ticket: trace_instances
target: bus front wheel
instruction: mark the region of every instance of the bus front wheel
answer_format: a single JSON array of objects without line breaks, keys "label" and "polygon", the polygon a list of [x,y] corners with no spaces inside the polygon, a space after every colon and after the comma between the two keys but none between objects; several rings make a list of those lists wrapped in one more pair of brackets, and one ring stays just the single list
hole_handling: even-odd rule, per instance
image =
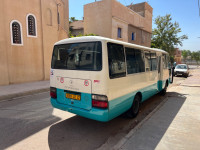
[{"label": "bus front wheel", "polygon": [[138,115],[139,111],[140,103],[141,98],[140,95],[137,94],[134,99],[132,106],[127,112],[127,116],[130,118],[134,118]]}]

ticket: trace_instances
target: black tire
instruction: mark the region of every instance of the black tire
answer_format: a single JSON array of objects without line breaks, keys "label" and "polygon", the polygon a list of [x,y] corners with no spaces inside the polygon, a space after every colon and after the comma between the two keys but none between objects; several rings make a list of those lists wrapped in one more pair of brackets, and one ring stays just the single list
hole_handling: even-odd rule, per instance
[{"label": "black tire", "polygon": [[174,72],[173,76],[177,76],[176,72],[175,74]]},{"label": "black tire", "polygon": [[131,107],[127,112],[126,115],[130,118],[134,118],[138,115],[139,111],[139,110],[141,99],[140,95],[137,94],[134,99],[133,103]]},{"label": "black tire", "polygon": [[167,80],[164,88],[160,93],[163,97],[166,93],[168,85]]},{"label": "black tire", "polygon": [[188,76],[188,74],[186,74],[185,77],[186,79]]}]

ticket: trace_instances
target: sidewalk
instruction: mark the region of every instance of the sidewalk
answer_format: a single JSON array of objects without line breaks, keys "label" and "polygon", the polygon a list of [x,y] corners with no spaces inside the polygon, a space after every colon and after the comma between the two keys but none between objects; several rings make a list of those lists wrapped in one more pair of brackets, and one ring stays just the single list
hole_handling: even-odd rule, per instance
[{"label": "sidewalk", "polygon": [[199,94],[200,88],[200,68],[197,72],[192,72],[192,76],[186,79],[181,85],[177,86],[173,86],[169,88],[166,101],[160,105],[158,109],[152,113],[143,121],[136,127],[127,134],[113,149],[128,150],[150,150],[157,149],[162,150],[185,149],[190,149],[195,150],[199,149],[200,145],[200,92]]},{"label": "sidewalk", "polygon": [[36,94],[34,93],[39,93],[47,91],[49,91],[50,84],[49,81],[40,81],[36,82],[26,83],[19,84],[15,84],[3,86],[0,86],[0,100],[3,100],[10,99],[23,96],[27,95]]}]

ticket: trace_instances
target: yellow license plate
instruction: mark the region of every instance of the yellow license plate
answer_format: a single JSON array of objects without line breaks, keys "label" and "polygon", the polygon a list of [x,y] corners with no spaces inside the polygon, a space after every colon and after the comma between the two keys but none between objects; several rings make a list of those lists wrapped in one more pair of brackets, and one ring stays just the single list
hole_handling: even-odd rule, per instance
[{"label": "yellow license plate", "polygon": [[66,93],[66,98],[77,100],[81,100],[81,96],[79,95],[72,94]]}]

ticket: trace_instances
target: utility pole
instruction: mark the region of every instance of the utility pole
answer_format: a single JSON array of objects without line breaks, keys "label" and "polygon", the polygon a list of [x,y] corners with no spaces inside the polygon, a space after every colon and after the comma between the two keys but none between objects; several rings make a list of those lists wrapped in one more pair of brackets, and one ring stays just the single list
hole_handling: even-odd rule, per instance
[{"label": "utility pole", "polygon": [[199,0],[198,0],[198,4],[199,12],[199,17],[200,15],[200,4]]}]

